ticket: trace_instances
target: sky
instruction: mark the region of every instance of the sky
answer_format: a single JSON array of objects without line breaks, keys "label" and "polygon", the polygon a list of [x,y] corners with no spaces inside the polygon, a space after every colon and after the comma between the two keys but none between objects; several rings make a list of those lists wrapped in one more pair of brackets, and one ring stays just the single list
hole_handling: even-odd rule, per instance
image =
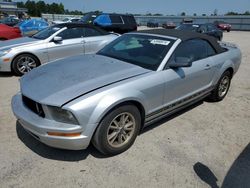
[{"label": "sky", "polygon": [[213,14],[214,10],[217,9],[219,15],[225,13],[229,11],[241,12],[250,11],[250,0],[44,0],[45,2],[50,3],[64,3],[65,9],[74,10],[80,10],[86,12],[97,10],[110,13],[114,12],[119,13],[133,13],[133,14],[137,13],[141,14],[152,13],[160,13],[166,15],[176,15],[181,14],[182,11],[189,15],[193,15],[194,12],[199,15],[204,14],[209,14],[207,15]]}]

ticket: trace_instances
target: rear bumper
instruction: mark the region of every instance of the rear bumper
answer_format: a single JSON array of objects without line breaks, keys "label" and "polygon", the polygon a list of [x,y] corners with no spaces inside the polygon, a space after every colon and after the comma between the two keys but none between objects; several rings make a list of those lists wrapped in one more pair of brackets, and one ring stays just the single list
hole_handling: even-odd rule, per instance
[{"label": "rear bumper", "polygon": [[[12,109],[14,114],[17,118],[22,127],[30,133],[33,137],[37,139],[41,142],[49,146],[57,148],[72,150],[77,150],[86,149],[89,144],[91,139],[91,135],[85,135],[81,126],[62,123],[40,117],[25,107],[22,101],[21,94],[18,94],[13,97],[12,102]],[[48,135],[48,132],[72,133],[81,132],[83,133],[79,136],[75,137],[70,137],[52,136]]]}]

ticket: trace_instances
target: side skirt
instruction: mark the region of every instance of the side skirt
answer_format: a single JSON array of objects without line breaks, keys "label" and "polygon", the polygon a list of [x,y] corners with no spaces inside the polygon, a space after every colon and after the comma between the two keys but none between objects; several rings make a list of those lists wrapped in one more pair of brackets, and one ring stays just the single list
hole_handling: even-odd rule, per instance
[{"label": "side skirt", "polygon": [[153,113],[151,116],[150,114],[146,116],[144,127],[146,127],[162,119],[171,115],[196,103],[202,100],[211,94],[211,92],[209,92],[200,96],[196,96],[192,101],[186,102],[177,102],[175,106],[175,104],[172,104],[167,107],[166,107],[158,113],[157,114]]}]

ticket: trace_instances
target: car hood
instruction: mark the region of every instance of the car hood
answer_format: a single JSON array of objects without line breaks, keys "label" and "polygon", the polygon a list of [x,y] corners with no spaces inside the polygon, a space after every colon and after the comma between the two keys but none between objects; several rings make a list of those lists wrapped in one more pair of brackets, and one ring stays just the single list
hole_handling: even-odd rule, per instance
[{"label": "car hood", "polygon": [[104,56],[96,55],[82,55],[68,58],[49,63],[33,70],[21,78],[21,91],[23,95],[33,100],[42,104],[56,106],[61,106],[71,100],[78,97],[95,90],[117,82],[150,72],[151,71],[128,63]]},{"label": "car hood", "polygon": [[11,48],[18,47],[22,45],[35,44],[36,42],[40,42],[41,40],[36,39],[28,37],[23,37],[21,38],[8,40],[0,42],[0,50],[11,49]]}]

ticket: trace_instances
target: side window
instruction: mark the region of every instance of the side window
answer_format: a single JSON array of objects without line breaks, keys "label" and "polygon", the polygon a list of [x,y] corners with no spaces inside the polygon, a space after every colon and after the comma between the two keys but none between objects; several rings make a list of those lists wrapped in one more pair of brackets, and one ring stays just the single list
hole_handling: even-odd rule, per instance
[{"label": "side window", "polygon": [[136,24],[135,19],[131,16],[124,15],[126,16],[122,16],[122,18],[125,23],[132,24]]},{"label": "side window", "polygon": [[208,58],[210,56],[216,55],[216,51],[214,49],[207,41],[204,41],[207,49],[207,54]]},{"label": "side window", "polygon": [[206,26],[208,27],[208,31],[212,31],[216,29],[215,26],[211,25]]},{"label": "side window", "polygon": [[180,44],[172,55],[170,59],[170,61],[176,61],[176,59],[187,58],[188,58],[192,61],[197,61],[208,57],[216,54],[215,50],[212,47],[207,41],[199,39],[192,39],[194,40],[189,40],[184,42]]},{"label": "side window", "polygon": [[87,37],[99,36],[102,34],[100,32],[92,28],[84,28],[85,34],[84,36]]},{"label": "side window", "polygon": [[69,28],[63,31],[56,36],[58,36],[63,37],[61,38],[65,40],[69,39],[72,39],[84,37],[84,29],[80,27],[75,27],[77,28]]},{"label": "side window", "polygon": [[123,24],[123,20],[122,20],[121,16],[117,15],[110,15],[111,22],[114,24]]},{"label": "side window", "polygon": [[199,29],[201,32],[207,32],[208,30],[207,31],[207,26],[205,25],[201,25]]}]

